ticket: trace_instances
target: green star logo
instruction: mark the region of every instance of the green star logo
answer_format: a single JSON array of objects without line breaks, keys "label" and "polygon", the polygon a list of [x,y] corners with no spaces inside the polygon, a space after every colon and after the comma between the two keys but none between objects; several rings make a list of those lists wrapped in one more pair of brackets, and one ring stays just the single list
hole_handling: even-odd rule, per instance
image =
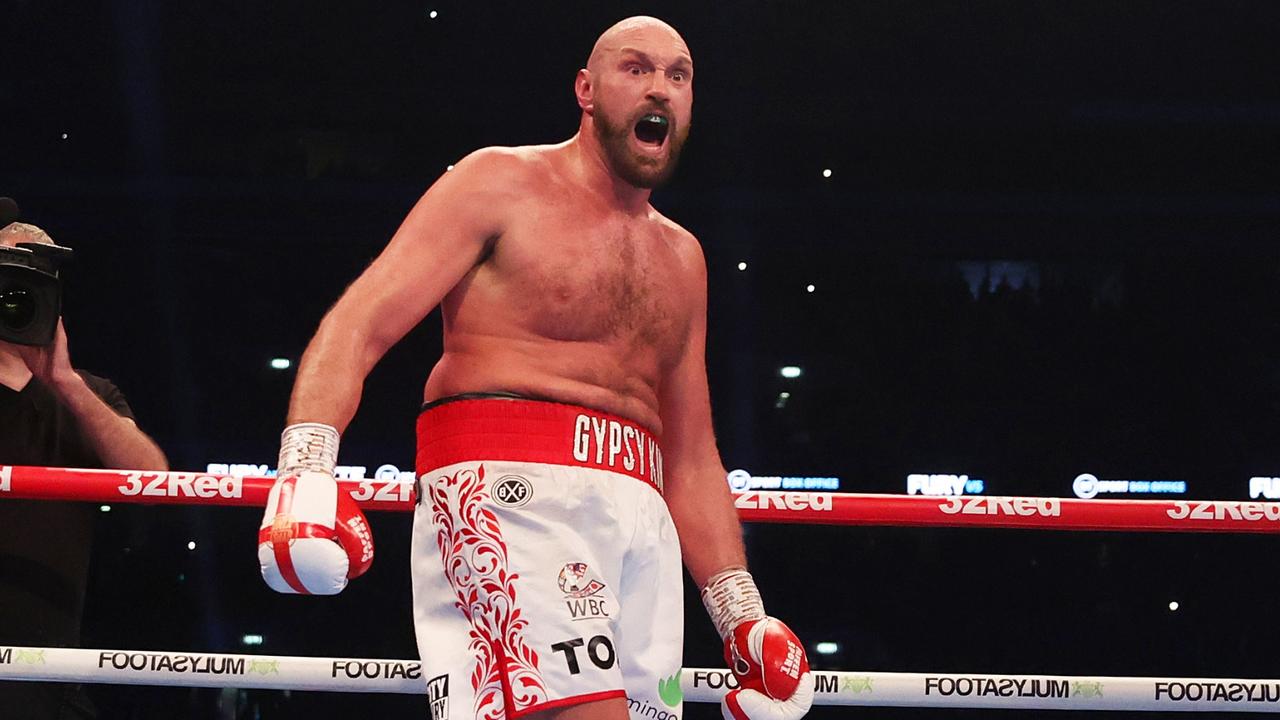
[{"label": "green star logo", "polygon": [[249,663],[247,671],[262,675],[275,674],[279,674],[278,666],[280,661],[276,660],[269,661],[263,660],[253,660]]},{"label": "green star logo", "polygon": [[680,683],[680,671],[678,671],[670,677],[664,679],[660,679],[658,685],[658,694],[664,704],[669,707],[677,707],[683,699],[683,695]]},{"label": "green star logo", "polygon": [[850,676],[842,678],[841,687],[841,691],[854,694],[860,694],[866,692],[873,692],[872,678],[868,676]]},{"label": "green star logo", "polygon": [[44,659],[45,649],[36,650],[19,650],[15,652],[14,662],[31,665],[41,665],[45,664],[45,657]]},{"label": "green star logo", "polygon": [[1103,683],[1099,682],[1089,682],[1075,681],[1072,686],[1072,696],[1079,696],[1084,698],[1103,697]]}]

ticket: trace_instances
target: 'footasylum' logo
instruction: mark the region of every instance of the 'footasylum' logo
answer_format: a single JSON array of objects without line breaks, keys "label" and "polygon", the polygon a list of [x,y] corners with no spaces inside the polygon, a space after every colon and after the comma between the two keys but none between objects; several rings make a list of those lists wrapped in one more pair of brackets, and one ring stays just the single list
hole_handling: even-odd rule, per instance
[{"label": "'footasylum' logo", "polygon": [[632,718],[650,718],[653,720],[679,720],[679,714],[651,703],[647,700],[640,700],[633,698],[628,698],[628,707]]},{"label": "'footasylum' logo", "polygon": [[1067,698],[1071,694],[1069,681],[1034,678],[974,678],[928,677],[925,681],[925,695],[935,694],[943,696],[977,696],[1059,698]]},{"label": "'footasylum' logo", "polygon": [[1155,699],[1177,702],[1199,702],[1203,701],[1233,703],[1245,702],[1266,703],[1280,703],[1280,683],[1248,682],[1156,682],[1155,687]]}]

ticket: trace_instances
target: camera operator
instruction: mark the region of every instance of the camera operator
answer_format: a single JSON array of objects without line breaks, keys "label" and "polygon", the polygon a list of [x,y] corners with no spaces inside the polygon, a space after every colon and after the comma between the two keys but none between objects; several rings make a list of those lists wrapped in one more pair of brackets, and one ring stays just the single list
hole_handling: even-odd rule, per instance
[{"label": "camera operator", "polygon": [[[158,445],[138,428],[122,393],[110,381],[73,368],[69,358],[67,338],[60,318],[52,342],[42,346],[20,345],[0,340],[0,464],[94,468],[166,470],[168,461]],[[83,503],[56,503],[0,499],[0,645],[45,647],[78,645],[92,534],[93,508]],[[78,685],[48,683],[0,682],[0,713],[8,720],[94,717],[92,707]],[[0,229],[0,245],[12,247],[25,242],[54,243],[41,228],[14,222]]]}]

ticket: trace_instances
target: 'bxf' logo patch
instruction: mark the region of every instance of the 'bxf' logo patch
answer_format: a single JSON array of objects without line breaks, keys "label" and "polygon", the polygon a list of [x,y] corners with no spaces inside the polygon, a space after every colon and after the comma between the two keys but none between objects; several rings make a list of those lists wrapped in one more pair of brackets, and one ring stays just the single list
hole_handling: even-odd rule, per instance
[{"label": "'bxf' logo patch", "polygon": [[501,478],[495,483],[492,495],[495,501],[500,505],[511,508],[522,507],[532,498],[532,484],[526,479],[512,474]]}]

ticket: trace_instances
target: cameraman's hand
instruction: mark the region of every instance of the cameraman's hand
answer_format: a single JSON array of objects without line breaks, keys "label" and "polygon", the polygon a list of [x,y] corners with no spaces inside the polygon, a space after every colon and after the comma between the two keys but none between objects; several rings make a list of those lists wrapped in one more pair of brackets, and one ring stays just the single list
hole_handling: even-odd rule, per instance
[{"label": "cameraman's hand", "polygon": [[63,323],[59,320],[53,341],[47,345],[38,347],[8,344],[20,357],[37,381],[49,388],[77,420],[80,434],[97,455],[102,467],[111,468],[150,470],[168,470],[168,462],[163,452],[154,441],[139,429],[134,421],[107,404],[73,368],[69,359],[67,338]]},{"label": "cameraman's hand", "polygon": [[62,320],[59,320],[53,341],[46,346],[33,346],[13,345],[33,375],[43,384],[51,388],[56,389],[70,381],[74,381],[77,377],[69,359],[68,343]]}]

